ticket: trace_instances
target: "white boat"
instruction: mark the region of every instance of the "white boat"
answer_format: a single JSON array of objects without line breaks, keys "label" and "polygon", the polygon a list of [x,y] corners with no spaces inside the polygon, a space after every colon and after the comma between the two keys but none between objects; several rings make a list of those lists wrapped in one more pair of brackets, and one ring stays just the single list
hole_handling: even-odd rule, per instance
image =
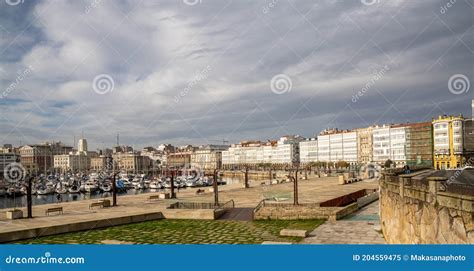
[{"label": "white boat", "polygon": [[37,190],[37,194],[40,195],[44,195],[53,194],[54,192],[54,187],[48,186],[44,186],[42,187]]},{"label": "white boat", "polygon": [[76,193],[80,193],[81,187],[75,182],[68,188],[68,192],[72,194]]},{"label": "white boat", "polygon": [[91,181],[87,181],[84,186],[85,192],[90,193],[92,193],[98,190],[99,188],[97,184],[95,182]]},{"label": "white boat", "polygon": [[103,183],[100,187],[100,190],[103,192],[110,192],[112,191],[112,187],[111,183],[107,182]]},{"label": "white boat", "polygon": [[135,189],[142,190],[142,189],[146,189],[145,183],[142,181],[140,182],[135,185]]},{"label": "white boat", "polygon": [[68,191],[65,184],[60,182],[56,185],[55,192],[59,194],[64,194],[68,192]]},{"label": "white boat", "polygon": [[161,189],[162,187],[161,183],[158,181],[152,181],[149,186],[151,190],[152,189]]},{"label": "white boat", "polygon": [[21,186],[20,191],[22,195],[27,195],[27,187],[25,186]]},{"label": "white boat", "polygon": [[185,181],[187,187],[193,187],[202,186],[203,184],[202,180],[200,179],[202,178],[196,177],[198,178],[194,177],[188,177],[186,181],[186,183]]},{"label": "white boat", "polygon": [[21,192],[21,188],[17,186],[13,185],[9,187],[6,191],[7,195],[11,197],[14,196],[18,196],[22,194]]}]

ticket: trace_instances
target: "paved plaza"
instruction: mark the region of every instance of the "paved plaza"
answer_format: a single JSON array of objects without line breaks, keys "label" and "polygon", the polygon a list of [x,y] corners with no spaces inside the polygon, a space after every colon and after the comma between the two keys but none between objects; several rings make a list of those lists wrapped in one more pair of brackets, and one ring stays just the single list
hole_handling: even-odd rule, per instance
[{"label": "paved plaza", "polygon": [[309,244],[384,244],[386,243],[380,231],[379,214],[379,200],[361,209],[357,212],[341,220],[335,221],[328,221],[323,224],[310,233],[310,237],[306,238],[302,243]]},{"label": "paved plaza", "polygon": [[[148,197],[159,193],[149,193],[137,195],[118,196],[118,207],[110,208],[89,209],[89,204],[98,200],[88,200],[56,204],[38,205],[33,207],[34,219],[6,220],[5,215],[5,210],[0,210],[0,234],[36,228],[40,230],[59,225],[64,225],[101,219],[109,219],[135,215],[150,214],[160,212],[167,212],[166,208],[176,200],[148,201]],[[299,182],[299,193],[300,203],[311,203],[324,201],[363,189],[373,189],[378,187],[378,182],[360,182],[347,185],[338,185],[337,178],[331,177],[313,178]],[[243,189],[241,184],[224,185],[219,187],[219,199],[221,203],[231,200],[235,200],[235,207],[245,210],[256,207],[261,200],[270,193],[291,195],[293,188],[293,183],[286,183],[275,185],[262,185],[261,181],[251,182],[251,188]],[[182,189],[177,193],[179,201],[202,202],[212,202],[214,197],[213,193],[207,191],[202,195],[196,195],[196,189]],[[47,208],[62,206],[65,214],[61,215],[44,216]],[[351,223],[368,225],[366,221],[337,221],[335,225],[336,229],[342,225],[337,223]],[[246,220],[244,214],[235,216],[235,220]],[[321,227],[325,228],[329,226],[328,221]],[[287,201],[292,202],[291,197]],[[25,214],[26,210],[22,208]]]}]

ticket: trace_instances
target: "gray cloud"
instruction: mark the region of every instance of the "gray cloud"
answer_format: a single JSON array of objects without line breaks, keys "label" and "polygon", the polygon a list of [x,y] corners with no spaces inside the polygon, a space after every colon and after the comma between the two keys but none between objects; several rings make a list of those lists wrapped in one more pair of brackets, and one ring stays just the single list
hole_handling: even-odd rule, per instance
[{"label": "gray cloud", "polygon": [[[121,134],[121,141],[138,147],[168,142],[178,144],[214,143],[223,138],[233,141],[252,138],[263,139],[294,133],[309,137],[328,127],[353,128],[374,124],[429,120],[437,114],[469,114],[473,90],[454,96],[448,89],[448,79],[455,74],[465,74],[474,85],[474,33],[471,1],[458,0],[450,9],[440,11],[447,1],[382,1],[369,7],[358,1],[307,1],[279,0],[271,7],[272,1],[205,1],[191,7],[180,1],[100,1],[38,1],[9,6],[0,0],[0,91],[4,92],[18,78],[18,74],[28,66],[33,66],[33,73],[21,80],[0,103],[1,112],[0,143],[32,143],[47,140],[60,140],[71,143],[74,135],[85,134],[94,148],[114,144],[116,132]],[[93,91],[92,81],[98,74],[109,74],[114,81],[114,90],[101,96]],[[293,82],[291,91],[278,95],[271,91],[270,82],[274,75],[287,74]],[[390,69],[354,102],[352,98],[386,66]]]}]

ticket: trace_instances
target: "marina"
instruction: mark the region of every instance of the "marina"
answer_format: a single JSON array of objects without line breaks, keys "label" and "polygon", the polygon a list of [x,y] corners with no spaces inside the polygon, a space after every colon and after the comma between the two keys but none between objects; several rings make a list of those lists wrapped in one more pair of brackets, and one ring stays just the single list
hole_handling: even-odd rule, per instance
[{"label": "marina", "polygon": [[[111,180],[106,178],[102,179],[93,174],[94,180],[89,180],[90,178],[80,181],[73,180],[65,181],[51,177],[41,180],[36,180],[32,193],[32,205],[38,205],[56,203],[64,203],[84,200],[101,199],[112,197],[112,187]],[[134,195],[161,192],[169,192],[171,186],[170,179],[164,178],[157,179],[153,178],[148,179],[144,176],[136,176],[138,177],[121,178],[116,181],[117,185],[117,196]],[[27,205],[26,184],[13,184],[3,183],[0,187],[0,208],[3,209],[19,207],[24,207]],[[206,187],[212,185],[212,180],[201,178],[190,177],[186,179],[185,177],[176,179],[175,184],[176,190],[194,187]],[[222,177],[219,181],[219,185],[228,184],[235,184],[243,181],[237,177]]]}]

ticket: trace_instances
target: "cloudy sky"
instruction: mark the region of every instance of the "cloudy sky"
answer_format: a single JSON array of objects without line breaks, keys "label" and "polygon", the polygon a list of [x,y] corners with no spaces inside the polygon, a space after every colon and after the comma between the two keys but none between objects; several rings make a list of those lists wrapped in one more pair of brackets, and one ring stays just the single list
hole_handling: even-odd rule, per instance
[{"label": "cloudy sky", "polygon": [[415,1],[409,0],[305,0],[235,0],[111,1],[107,0],[83,1],[56,1],[0,0],[0,143],[22,144],[58,140],[71,144],[83,133],[93,148],[113,145],[118,132],[122,143],[140,147],[165,143],[178,144],[218,144],[224,138],[232,143],[240,140],[276,138],[286,134],[299,134],[308,138],[328,127],[355,128],[375,124],[426,121],[439,114],[469,114],[474,91],[474,2],[470,0]]}]

